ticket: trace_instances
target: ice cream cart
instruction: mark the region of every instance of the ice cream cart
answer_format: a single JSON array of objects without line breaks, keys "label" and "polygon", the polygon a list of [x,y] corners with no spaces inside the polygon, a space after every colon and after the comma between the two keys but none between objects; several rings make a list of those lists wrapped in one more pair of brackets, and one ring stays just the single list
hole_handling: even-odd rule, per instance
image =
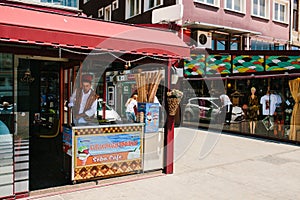
[{"label": "ice cream cart", "polygon": [[144,123],[135,123],[133,124],[119,124],[109,125],[87,126],[76,126],[72,127],[64,126],[63,133],[63,147],[67,160],[70,160],[70,165],[66,164],[71,168],[65,170],[70,172],[71,181],[74,183],[87,180],[104,178],[105,177],[142,172],[143,168],[143,145]]}]

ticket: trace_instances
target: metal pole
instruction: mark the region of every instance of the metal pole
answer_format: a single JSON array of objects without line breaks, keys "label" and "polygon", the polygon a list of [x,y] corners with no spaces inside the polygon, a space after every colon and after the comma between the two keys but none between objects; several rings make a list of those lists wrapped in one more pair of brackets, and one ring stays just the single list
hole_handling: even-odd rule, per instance
[{"label": "metal pole", "polygon": [[[168,114],[167,118],[167,122],[165,128],[166,137],[165,148],[165,161],[164,170],[166,174],[173,174],[173,169],[174,151],[174,133],[175,121],[175,117]],[[168,62],[167,73],[167,88],[170,89],[171,87],[171,73],[172,61],[170,58]]]}]

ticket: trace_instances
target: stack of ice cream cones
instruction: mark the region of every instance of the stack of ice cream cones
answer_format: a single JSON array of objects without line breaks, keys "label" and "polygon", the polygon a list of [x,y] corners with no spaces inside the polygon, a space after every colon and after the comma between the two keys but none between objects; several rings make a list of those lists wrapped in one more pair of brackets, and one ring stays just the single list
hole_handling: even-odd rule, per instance
[{"label": "stack of ice cream cones", "polygon": [[138,102],[149,103],[153,103],[154,101],[157,90],[162,79],[162,75],[160,71],[155,71],[157,72],[145,72],[137,74],[135,74],[135,78],[137,86],[138,94]]}]

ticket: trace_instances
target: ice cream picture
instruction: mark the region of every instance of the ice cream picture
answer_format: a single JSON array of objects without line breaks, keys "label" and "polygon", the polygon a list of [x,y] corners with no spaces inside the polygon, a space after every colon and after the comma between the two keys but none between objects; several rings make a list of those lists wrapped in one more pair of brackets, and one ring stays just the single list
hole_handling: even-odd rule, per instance
[{"label": "ice cream picture", "polygon": [[148,124],[150,124],[152,120],[152,117],[151,112],[148,112],[146,117]]},{"label": "ice cream picture", "polygon": [[158,112],[154,112],[153,117],[153,122],[155,126],[156,124],[159,119],[159,113]]},{"label": "ice cream picture", "polygon": [[82,166],[86,164],[87,158],[88,158],[90,154],[89,153],[89,148],[86,146],[80,146],[78,149],[78,159],[82,162],[78,164],[81,164]]},{"label": "ice cream picture", "polygon": [[140,158],[140,146],[137,146],[133,151],[129,152],[127,158],[128,160]]}]

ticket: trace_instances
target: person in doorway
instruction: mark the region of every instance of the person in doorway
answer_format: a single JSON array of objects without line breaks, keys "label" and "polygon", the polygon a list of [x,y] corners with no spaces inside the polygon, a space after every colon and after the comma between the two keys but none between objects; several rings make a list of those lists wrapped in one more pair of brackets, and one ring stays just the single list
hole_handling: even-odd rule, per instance
[{"label": "person in doorway", "polygon": [[125,105],[126,109],[125,114],[126,112],[126,117],[129,122],[136,122],[136,115],[137,103],[137,99],[138,95],[137,94],[133,94],[127,101]]},{"label": "person in doorway", "polygon": [[222,106],[222,111],[227,114],[225,114],[225,123],[228,125],[230,125],[231,120],[231,116],[233,107],[232,103],[230,99],[226,94],[221,94],[219,98],[220,98]]},{"label": "person in doorway", "polygon": [[73,121],[75,125],[96,122],[94,117],[97,111],[97,100],[98,96],[92,88],[92,75],[83,75],[82,78],[82,85],[79,89],[78,87],[71,96],[70,99],[68,106],[73,108]]},{"label": "person in doorway", "polygon": [[259,112],[258,101],[258,97],[255,95],[256,89],[257,88],[253,87],[251,89],[251,95],[249,96],[248,103],[248,108],[247,113],[249,120],[250,129],[250,133],[253,134],[255,133],[256,125],[258,118]]}]

